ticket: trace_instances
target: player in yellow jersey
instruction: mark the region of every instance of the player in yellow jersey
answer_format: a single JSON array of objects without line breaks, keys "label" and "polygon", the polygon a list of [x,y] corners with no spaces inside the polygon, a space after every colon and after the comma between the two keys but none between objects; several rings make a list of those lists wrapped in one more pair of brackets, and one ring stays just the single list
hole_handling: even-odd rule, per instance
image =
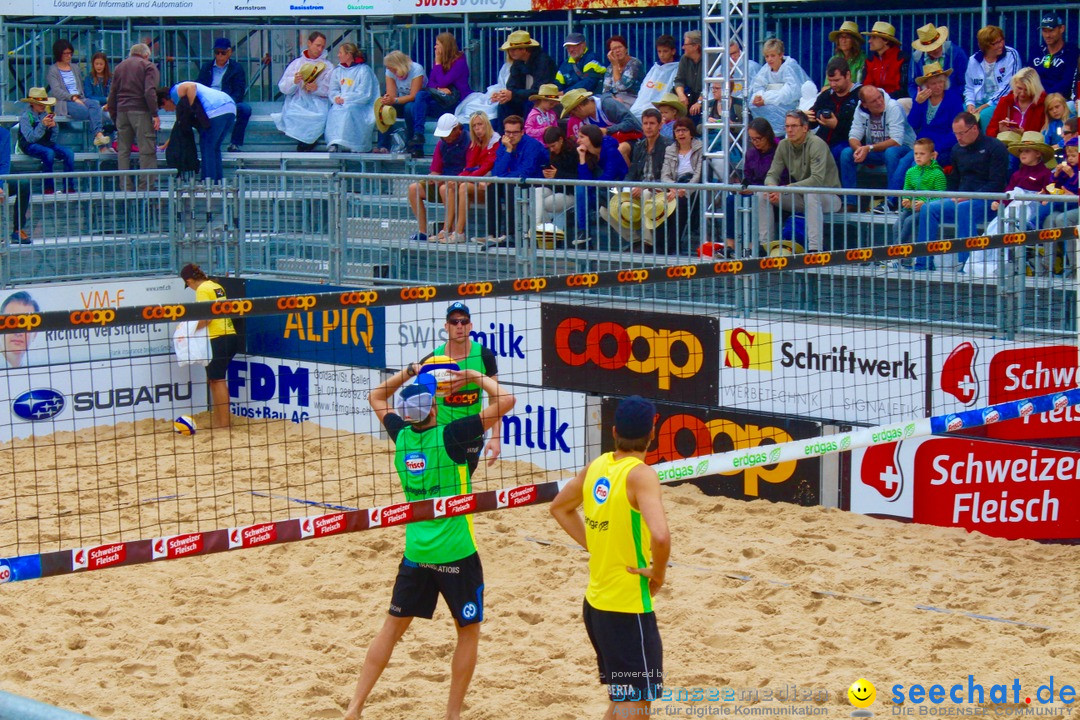
[{"label": "player in yellow jersey", "polygon": [[[590,553],[589,582],[583,605],[585,628],[596,652],[601,683],[609,686],[610,704],[604,718],[621,718],[647,714],[652,701],[661,695],[663,682],[662,645],[651,600],[664,582],[670,547],[670,537],[657,472],[643,462],[653,437],[656,412],[653,404],[636,395],[623,399],[616,408],[613,434],[616,450],[594,460],[563,487],[549,509],[564,530]],[[576,510],[583,505],[584,519]]]},{"label": "player in yellow jersey", "polygon": [[[212,427],[229,427],[231,418],[227,380],[227,373],[229,365],[233,358],[242,348],[232,320],[228,318],[211,320],[200,320],[196,327],[197,331],[207,327],[213,356],[206,369],[212,404]],[[196,301],[205,302],[221,301],[227,299],[225,291],[221,285],[209,279],[197,264],[189,263],[181,269],[180,276],[187,287],[195,291]]]}]

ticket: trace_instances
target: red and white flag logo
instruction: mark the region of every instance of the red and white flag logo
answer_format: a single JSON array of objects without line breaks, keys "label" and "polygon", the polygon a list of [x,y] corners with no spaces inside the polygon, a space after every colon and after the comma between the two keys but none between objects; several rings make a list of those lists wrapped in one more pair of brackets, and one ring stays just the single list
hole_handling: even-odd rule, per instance
[{"label": "red and white flag logo", "polygon": [[904,480],[899,459],[899,442],[893,442],[867,447],[862,458],[860,477],[862,483],[874,489],[888,502],[895,502],[903,493]]},{"label": "red and white flag logo", "polygon": [[956,346],[945,361],[940,374],[940,386],[943,391],[967,406],[973,405],[979,397],[979,382],[976,370],[975,363],[978,353],[978,346],[971,342],[964,342]]}]

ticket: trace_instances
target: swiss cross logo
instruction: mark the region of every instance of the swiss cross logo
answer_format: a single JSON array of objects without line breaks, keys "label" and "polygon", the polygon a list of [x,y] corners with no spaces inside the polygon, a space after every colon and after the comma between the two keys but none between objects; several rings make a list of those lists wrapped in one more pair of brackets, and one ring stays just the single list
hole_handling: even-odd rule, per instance
[{"label": "swiss cross logo", "polygon": [[979,383],[975,363],[978,353],[978,346],[971,342],[963,342],[956,346],[945,361],[940,374],[940,386],[942,390],[967,406],[974,404],[979,397]]},{"label": "swiss cross logo", "polygon": [[192,554],[197,554],[203,552],[203,533],[195,533],[168,537],[156,538],[152,541],[152,560],[177,558]]},{"label": "swiss cross logo", "polygon": [[861,465],[861,482],[877,491],[887,502],[895,502],[903,492],[904,480],[898,456],[899,442],[893,442],[867,447]]}]

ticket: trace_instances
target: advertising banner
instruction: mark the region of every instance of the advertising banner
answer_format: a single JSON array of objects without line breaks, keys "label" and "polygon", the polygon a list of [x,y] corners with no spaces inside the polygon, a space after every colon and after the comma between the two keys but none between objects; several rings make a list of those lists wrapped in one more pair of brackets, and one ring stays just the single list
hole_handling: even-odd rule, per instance
[{"label": "advertising banner", "polygon": [[[0,291],[0,315],[61,311],[70,312],[71,329],[40,331],[25,327],[26,331],[0,335],[0,370],[172,353],[172,331],[185,310],[176,304],[195,301],[193,294],[178,277],[87,283],[38,285]],[[146,320],[161,320],[147,324],[122,326],[114,323],[116,309],[151,304],[162,306],[148,310]]]},{"label": "advertising banner", "polygon": [[[1080,453],[1015,444],[954,437],[936,437],[901,441],[852,451],[851,510],[859,513],[908,519],[921,523],[966,529],[1009,539],[1080,539]],[[1003,425],[1021,423],[1017,419]]]},{"label": "advertising banner", "polygon": [[[934,414],[943,414],[1070,389],[1077,387],[1080,350],[1076,345],[1026,345],[1006,340],[945,337],[935,338],[934,365],[936,369],[932,395]],[[996,439],[1035,442],[1080,449],[1080,411],[1070,406],[1048,412],[1029,415],[1015,422],[988,425],[977,434]]]},{"label": "advertising banner", "polygon": [[[384,368],[386,364],[386,343],[385,308],[366,308],[365,291],[329,286],[259,280],[247,280],[246,285],[246,298],[286,295],[299,296],[279,300],[280,309],[290,311],[281,315],[255,316],[245,319],[248,354],[358,367]],[[310,311],[306,293],[340,290],[343,303],[341,307]]]},{"label": "advertising banner", "polygon": [[656,399],[679,402],[712,402],[718,395],[717,378],[713,369],[719,361],[719,332],[717,319],[693,315],[607,308],[544,304],[542,308],[543,366],[543,386],[624,396],[634,394]]},{"label": "advertising banner", "polygon": [[[542,364],[541,303],[534,301],[506,297],[495,299],[471,299],[466,301],[472,320],[471,339],[488,348],[496,358],[499,381],[505,383],[538,387],[542,385]],[[416,305],[393,306],[385,308],[387,335],[385,346],[385,360],[387,368],[396,369],[420,360],[447,340],[445,321],[448,302],[435,302]]]},{"label": "advertising banner", "polygon": [[201,368],[180,367],[170,355],[126,359],[100,360],[63,366],[35,367],[8,371],[0,387],[0,442],[33,436],[39,437],[61,431],[71,432],[98,425],[111,425],[151,418],[170,421],[179,414],[191,414],[207,409],[205,374]]},{"label": "advertising banner", "polygon": [[[766,415],[741,413],[721,408],[706,408],[657,403],[657,431],[655,440],[647,453],[646,461],[651,464],[671,462],[732,450],[745,450],[750,452],[788,441],[818,437],[821,432],[821,424]],[[721,496],[750,500],[761,498],[807,506],[820,504],[820,458],[813,458],[749,467],[730,474],[717,474],[690,481],[708,495]],[[619,398],[605,397],[602,406],[602,428],[612,428]],[[661,481],[676,480],[684,466],[678,466],[662,471]],[[614,443],[609,430],[601,433],[603,452],[614,451]],[[689,462],[687,476],[695,464]]]},{"label": "advertising banner", "polygon": [[882,329],[861,330],[787,322],[773,323],[721,319],[720,405],[739,409],[795,415],[849,423],[884,424],[925,416],[926,351],[927,343],[925,335]]},{"label": "advertising banner", "polygon": [[0,14],[16,16],[29,15],[99,17],[167,17],[200,16],[206,17],[281,16],[294,17],[438,14],[458,14],[470,12],[528,12],[534,9],[531,0],[242,0],[215,0],[211,3],[201,3],[194,0],[33,0],[29,2],[3,0],[0,4]]}]

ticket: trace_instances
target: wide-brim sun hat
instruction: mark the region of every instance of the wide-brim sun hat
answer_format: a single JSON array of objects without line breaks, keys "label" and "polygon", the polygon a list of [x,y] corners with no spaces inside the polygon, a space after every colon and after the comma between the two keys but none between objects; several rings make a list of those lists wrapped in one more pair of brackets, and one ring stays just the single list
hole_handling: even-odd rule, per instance
[{"label": "wide-brim sun hat", "polygon": [[932,62],[924,65],[924,74],[916,78],[916,83],[920,86],[924,85],[928,80],[934,77],[944,76],[947,77],[951,75],[953,71],[952,67],[946,70],[942,69],[941,63]]},{"label": "wide-brim sun hat", "polygon": [[667,199],[666,194],[660,193],[655,193],[649,201],[642,206],[643,222],[644,229],[651,231],[656,229],[668,218],[675,212],[678,206],[678,199],[670,200]]},{"label": "wide-brim sun hat", "polygon": [[553,84],[542,84],[538,89],[537,93],[529,97],[530,102],[535,102],[541,100],[553,100],[557,101],[561,100],[562,94],[557,85]]},{"label": "wide-brim sun hat", "polygon": [[383,99],[380,97],[375,100],[374,106],[375,124],[379,132],[387,132],[397,122],[397,113],[396,108],[391,105],[384,104]]},{"label": "wide-brim sun hat", "polygon": [[894,26],[887,22],[879,21],[875,23],[870,31],[864,31],[862,34],[868,37],[879,37],[897,45],[902,43],[896,36],[896,32]]},{"label": "wide-brim sun hat", "polygon": [[563,95],[560,101],[562,105],[563,109],[561,113],[561,118],[565,118],[570,112],[587,99],[593,96],[592,92],[580,88],[571,90]]},{"label": "wide-brim sun hat", "polygon": [[687,106],[676,94],[668,92],[658,100],[653,102],[653,106],[659,109],[666,106],[675,109],[678,117],[685,117],[687,114]]},{"label": "wide-brim sun hat", "polygon": [[841,35],[847,35],[858,41],[861,45],[863,38],[859,30],[856,22],[852,21],[844,21],[840,28],[829,33],[829,41],[835,43]]},{"label": "wide-brim sun hat", "polygon": [[302,64],[299,71],[305,82],[312,82],[323,72],[328,68],[327,63],[322,61],[312,63],[308,62]]},{"label": "wide-brim sun hat", "polygon": [[914,50],[929,53],[939,48],[947,41],[949,34],[948,28],[944,26],[936,26],[932,23],[929,23],[917,29],[916,33],[917,39],[910,44]]},{"label": "wide-brim sun hat", "polygon": [[1023,134],[1020,142],[1013,144],[1008,147],[1008,151],[1018,158],[1023,150],[1038,150],[1044,163],[1049,161],[1054,155],[1054,149],[1046,143],[1043,134],[1038,131],[1026,131]]},{"label": "wide-brim sun hat", "polygon": [[507,39],[499,49],[503,51],[522,48],[539,47],[540,43],[533,39],[528,31],[519,30],[511,32]]},{"label": "wide-brim sun hat", "polygon": [[48,106],[55,105],[58,100],[54,97],[49,96],[47,90],[43,87],[32,87],[26,96],[20,101],[26,103],[35,103]]}]

